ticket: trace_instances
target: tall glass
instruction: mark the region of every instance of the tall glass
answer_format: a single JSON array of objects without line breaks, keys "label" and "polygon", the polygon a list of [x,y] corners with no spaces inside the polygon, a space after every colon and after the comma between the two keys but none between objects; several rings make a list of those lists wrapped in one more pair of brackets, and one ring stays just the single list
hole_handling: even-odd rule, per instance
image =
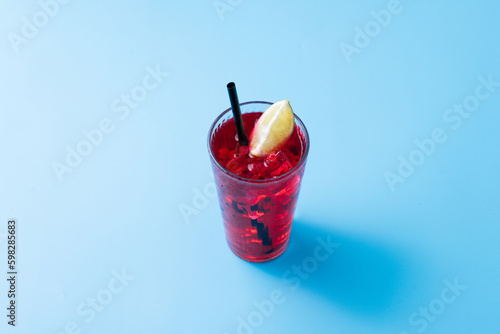
[{"label": "tall glass", "polygon": [[[208,149],[214,173],[225,231],[228,244],[233,253],[245,260],[253,262],[262,262],[271,260],[283,253],[288,244],[295,209],[309,149],[309,139],[307,131],[301,120],[295,115],[295,122],[303,139],[303,154],[295,167],[283,175],[271,179],[261,180],[248,179],[234,174],[225,169],[216,159],[213,151],[219,148],[214,147],[213,139],[222,124],[233,117],[230,107],[218,117],[211,126],[208,137]],[[254,112],[263,112],[272,104],[268,102],[248,102],[240,104],[242,114]]]}]

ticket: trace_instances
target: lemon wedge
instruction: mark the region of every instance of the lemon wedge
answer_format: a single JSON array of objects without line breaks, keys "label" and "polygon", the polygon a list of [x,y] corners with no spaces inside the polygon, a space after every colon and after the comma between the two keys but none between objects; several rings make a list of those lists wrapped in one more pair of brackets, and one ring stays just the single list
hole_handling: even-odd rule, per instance
[{"label": "lemon wedge", "polygon": [[293,111],[288,100],[282,100],[271,105],[261,116],[258,120],[251,134],[250,151],[251,154],[257,157],[262,157],[272,152],[280,149],[287,141],[293,132],[294,128],[294,116]]}]

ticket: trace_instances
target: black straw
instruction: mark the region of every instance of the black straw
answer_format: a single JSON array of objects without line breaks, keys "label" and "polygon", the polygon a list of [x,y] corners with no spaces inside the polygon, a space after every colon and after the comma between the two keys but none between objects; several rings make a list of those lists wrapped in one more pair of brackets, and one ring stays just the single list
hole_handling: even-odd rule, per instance
[{"label": "black straw", "polygon": [[246,135],[243,123],[241,111],[237,94],[236,88],[234,82],[227,83],[228,92],[232,110],[237,130],[239,142],[241,146],[248,146],[248,139]]}]

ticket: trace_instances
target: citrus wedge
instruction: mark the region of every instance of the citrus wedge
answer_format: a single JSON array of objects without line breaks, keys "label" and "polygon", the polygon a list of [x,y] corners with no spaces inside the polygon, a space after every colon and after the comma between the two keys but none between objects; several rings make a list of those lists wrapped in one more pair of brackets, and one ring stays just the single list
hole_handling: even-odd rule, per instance
[{"label": "citrus wedge", "polygon": [[289,102],[286,99],[272,104],[261,116],[258,120],[251,134],[250,149],[251,154],[257,157],[262,157],[272,152],[280,149],[287,141],[293,132],[294,128],[294,114]]}]

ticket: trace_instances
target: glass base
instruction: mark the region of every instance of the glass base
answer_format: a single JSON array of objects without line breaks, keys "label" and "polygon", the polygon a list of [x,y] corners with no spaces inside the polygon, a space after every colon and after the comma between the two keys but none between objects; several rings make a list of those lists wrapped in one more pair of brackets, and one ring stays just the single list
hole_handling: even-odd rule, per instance
[{"label": "glass base", "polygon": [[255,263],[271,261],[279,256],[287,249],[289,241],[289,238],[283,245],[280,249],[276,250],[271,253],[260,256],[253,256],[246,254],[243,253],[233,248],[229,242],[228,243],[229,246],[231,250],[235,255],[244,260],[249,262],[253,262]]}]

